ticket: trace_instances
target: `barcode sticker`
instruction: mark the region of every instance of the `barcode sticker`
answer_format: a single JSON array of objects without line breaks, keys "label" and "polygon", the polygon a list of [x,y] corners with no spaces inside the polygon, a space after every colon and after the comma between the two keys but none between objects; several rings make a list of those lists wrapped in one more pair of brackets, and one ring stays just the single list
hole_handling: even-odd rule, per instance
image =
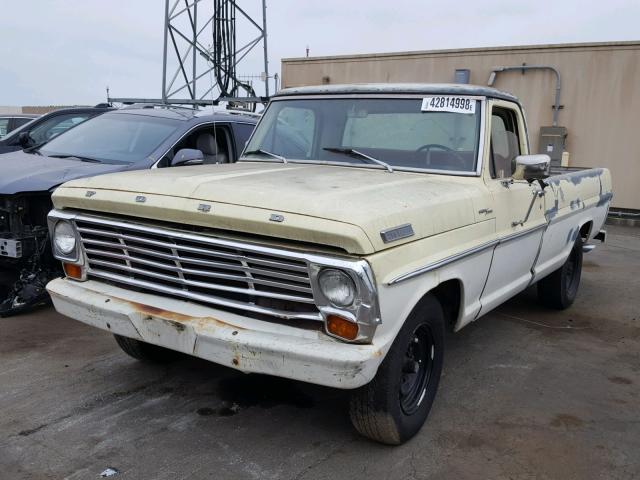
[{"label": "barcode sticker", "polygon": [[449,112],[453,113],[474,114],[476,106],[476,100],[471,98],[456,96],[432,96],[423,98],[421,111]]}]

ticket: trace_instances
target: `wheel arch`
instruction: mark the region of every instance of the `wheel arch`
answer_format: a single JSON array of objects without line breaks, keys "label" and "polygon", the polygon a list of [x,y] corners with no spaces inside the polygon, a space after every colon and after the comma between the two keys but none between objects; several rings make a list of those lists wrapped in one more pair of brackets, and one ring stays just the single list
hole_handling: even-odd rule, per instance
[{"label": "wheel arch", "polygon": [[424,302],[427,297],[432,296],[438,301],[443,310],[447,327],[454,331],[457,324],[463,311],[464,290],[463,281],[459,278],[449,278],[434,285],[431,285],[415,297],[417,299],[410,303],[411,306],[403,318],[402,325]]},{"label": "wheel arch", "polygon": [[593,221],[592,219],[588,219],[582,221],[579,228],[579,234],[583,240],[584,241],[586,241],[590,239],[592,235],[593,231]]},{"label": "wheel arch", "polygon": [[452,278],[441,283],[423,296],[424,297],[429,294],[433,294],[440,304],[443,310],[447,326],[452,331],[453,331],[461,316],[464,294],[463,281],[458,278]]}]

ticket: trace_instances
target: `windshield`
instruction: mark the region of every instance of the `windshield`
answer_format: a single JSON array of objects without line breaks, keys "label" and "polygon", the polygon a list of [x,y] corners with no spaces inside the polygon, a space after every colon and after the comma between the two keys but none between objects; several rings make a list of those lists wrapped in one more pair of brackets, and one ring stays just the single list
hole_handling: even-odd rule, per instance
[{"label": "windshield", "polygon": [[425,98],[333,99],[289,99],[273,101],[265,113],[245,151],[245,159],[276,161],[272,155],[283,157],[288,161],[304,161],[330,163],[343,163],[380,168],[416,169],[469,172],[476,170],[480,124],[479,100],[462,97],[444,96],[429,96]]},{"label": "windshield", "polygon": [[72,156],[91,159],[106,163],[133,163],[144,159],[149,155],[170,135],[176,130],[177,124],[176,120],[139,115],[119,114],[104,114],[86,121],[55,138],[46,144],[39,150],[41,154],[48,156]]}]

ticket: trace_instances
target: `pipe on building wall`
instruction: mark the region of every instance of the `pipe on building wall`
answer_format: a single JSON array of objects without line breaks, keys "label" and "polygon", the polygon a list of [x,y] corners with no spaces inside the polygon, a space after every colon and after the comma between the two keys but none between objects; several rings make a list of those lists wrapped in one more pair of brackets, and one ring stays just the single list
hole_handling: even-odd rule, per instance
[{"label": "pipe on building wall", "polygon": [[560,106],[561,82],[560,73],[555,67],[547,65],[522,65],[520,66],[506,66],[494,67],[492,70],[488,80],[488,86],[492,86],[494,85],[497,73],[511,71],[522,71],[523,74],[525,70],[550,70],[556,75],[555,99],[553,110],[553,126],[557,126],[558,122],[558,117]]}]

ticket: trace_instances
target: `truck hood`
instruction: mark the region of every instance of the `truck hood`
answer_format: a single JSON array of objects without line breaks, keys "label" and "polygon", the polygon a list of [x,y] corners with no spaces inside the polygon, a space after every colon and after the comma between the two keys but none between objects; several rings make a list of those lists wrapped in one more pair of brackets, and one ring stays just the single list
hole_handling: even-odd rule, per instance
[{"label": "truck hood", "polygon": [[[477,222],[477,204],[485,200],[480,178],[400,172],[391,173],[378,169],[320,165],[255,162],[241,162],[234,164],[175,168],[123,173],[73,181],[58,189],[53,197],[55,208],[73,208],[205,226],[223,230],[285,239],[339,248],[353,254],[367,254]],[[380,232],[410,223],[415,235],[385,243]]]},{"label": "truck hood", "polygon": [[23,192],[47,191],[67,181],[79,178],[117,171],[127,167],[123,165],[118,165],[82,162],[78,160],[53,158],[24,152],[21,150],[0,155],[0,194],[13,194]]}]

